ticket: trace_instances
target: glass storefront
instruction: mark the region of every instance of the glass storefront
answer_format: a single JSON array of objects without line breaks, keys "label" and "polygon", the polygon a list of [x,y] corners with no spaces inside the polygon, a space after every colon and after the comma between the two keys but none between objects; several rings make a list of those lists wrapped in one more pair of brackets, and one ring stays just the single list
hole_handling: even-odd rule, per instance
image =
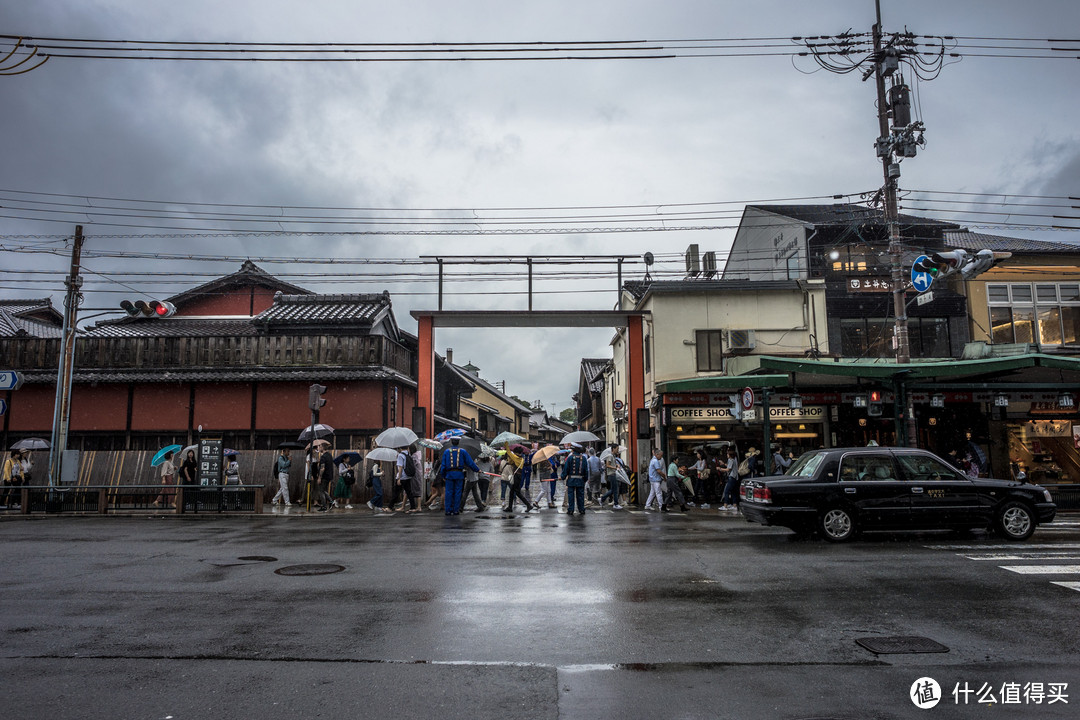
[{"label": "glass storefront", "polygon": [[[730,405],[717,406],[700,406],[670,407],[665,409],[665,420],[667,444],[666,453],[690,458],[697,449],[704,448],[712,457],[724,453],[734,443],[740,457],[751,446],[763,452],[764,429],[761,418],[762,406],[755,406],[754,420],[742,421],[734,419]],[[786,454],[790,452],[797,456],[808,450],[826,446],[827,433],[827,406],[807,406],[797,409],[782,406],[770,408],[770,452],[780,449]]]},{"label": "glass storefront", "polygon": [[1037,484],[1080,483],[1080,416],[1041,417],[1032,411],[1030,419],[1022,421],[1010,421],[1007,426],[1010,462],[1014,469],[1024,469],[1029,481]]}]

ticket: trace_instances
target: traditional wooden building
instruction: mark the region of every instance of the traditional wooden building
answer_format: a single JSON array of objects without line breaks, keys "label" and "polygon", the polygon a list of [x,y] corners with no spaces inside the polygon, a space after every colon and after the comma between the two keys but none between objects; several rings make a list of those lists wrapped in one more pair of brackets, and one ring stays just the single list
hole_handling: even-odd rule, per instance
[{"label": "traditional wooden building", "polygon": [[[126,318],[99,323],[78,335],[75,354],[69,448],[89,450],[152,450],[171,443],[191,444],[201,433],[221,436],[227,446],[240,450],[273,448],[285,440],[293,440],[310,422],[307,391],[312,382],[328,386],[320,421],[336,428],[336,447],[363,448],[384,427],[411,424],[416,392],[415,340],[397,327],[389,293],[320,295],[276,278],[249,261],[239,271],[169,298],[178,311],[167,318]],[[60,345],[58,333],[44,333],[0,334],[0,367],[16,369],[24,379],[23,387],[7,395],[8,411],[4,418],[4,447],[22,437],[51,433]]]}]

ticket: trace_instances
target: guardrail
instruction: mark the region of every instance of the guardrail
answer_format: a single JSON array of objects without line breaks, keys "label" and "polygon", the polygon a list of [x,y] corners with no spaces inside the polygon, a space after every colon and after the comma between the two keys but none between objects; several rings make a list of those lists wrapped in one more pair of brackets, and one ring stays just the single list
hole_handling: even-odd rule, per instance
[{"label": "guardrail", "polygon": [[1059,511],[1065,510],[1070,511],[1080,510],[1080,483],[1069,483],[1067,484],[1042,484],[1040,485],[1048,490]]},{"label": "guardrail", "polygon": [[[201,486],[197,485],[181,486],[24,486],[11,489],[10,502],[19,497],[19,508],[9,505],[0,514],[61,513],[65,512],[107,514],[113,512],[170,512],[178,514],[212,513],[225,514],[259,514],[263,513],[264,491],[263,486]],[[155,504],[159,496],[163,499],[163,503]]]}]

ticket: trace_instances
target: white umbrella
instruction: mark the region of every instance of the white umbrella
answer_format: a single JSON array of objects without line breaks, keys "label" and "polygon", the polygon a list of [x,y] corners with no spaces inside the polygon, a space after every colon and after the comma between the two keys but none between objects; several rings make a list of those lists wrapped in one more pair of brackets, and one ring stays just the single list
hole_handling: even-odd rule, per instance
[{"label": "white umbrella", "polygon": [[321,439],[334,434],[334,428],[325,424],[315,424],[317,425],[305,427],[298,437],[298,442],[305,443],[309,443],[312,439],[312,430],[314,430],[314,439]]},{"label": "white umbrella", "polygon": [[415,432],[408,428],[404,427],[392,427],[385,430],[374,439],[377,446],[388,448],[405,448],[417,442],[419,438]]},{"label": "white umbrella", "polygon": [[588,431],[579,430],[569,433],[563,437],[559,444],[562,445],[573,443],[582,443],[595,442],[601,440],[598,436]]},{"label": "white umbrella", "polygon": [[525,438],[509,431],[504,431],[495,437],[491,442],[492,446],[524,442]]},{"label": "white umbrella", "polygon": [[[600,455],[600,459],[602,460],[611,455],[612,455],[612,449],[608,446]],[[625,451],[625,448],[620,445],[617,449],[617,453],[621,453]]]},{"label": "white umbrella", "polygon": [[365,459],[375,461],[396,462],[398,455],[398,451],[387,447],[380,447],[368,452]]}]

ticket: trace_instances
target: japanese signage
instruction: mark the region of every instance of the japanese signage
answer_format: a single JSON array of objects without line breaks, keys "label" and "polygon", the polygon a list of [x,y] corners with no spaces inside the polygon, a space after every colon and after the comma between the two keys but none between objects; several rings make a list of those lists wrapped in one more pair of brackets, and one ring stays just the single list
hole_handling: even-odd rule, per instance
[{"label": "japanese signage", "polygon": [[198,472],[199,484],[204,486],[221,484],[223,468],[223,442],[221,438],[200,438],[198,450]]},{"label": "japanese signage", "polygon": [[891,279],[887,277],[849,277],[847,284],[848,291],[856,293],[883,293],[891,291]]}]

